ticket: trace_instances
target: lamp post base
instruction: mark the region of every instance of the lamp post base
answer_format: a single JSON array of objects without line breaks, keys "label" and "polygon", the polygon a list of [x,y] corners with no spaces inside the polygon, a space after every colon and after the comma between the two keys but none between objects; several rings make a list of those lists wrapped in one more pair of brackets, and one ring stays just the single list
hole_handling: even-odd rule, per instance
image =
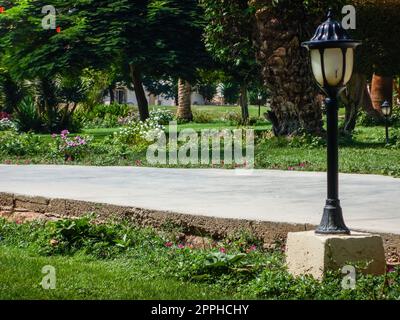
[{"label": "lamp post base", "polygon": [[328,199],[325,206],[323,215],[321,223],[317,228],[315,232],[318,234],[349,234],[351,233],[345,224],[343,217],[342,209],[340,205],[340,200]]}]

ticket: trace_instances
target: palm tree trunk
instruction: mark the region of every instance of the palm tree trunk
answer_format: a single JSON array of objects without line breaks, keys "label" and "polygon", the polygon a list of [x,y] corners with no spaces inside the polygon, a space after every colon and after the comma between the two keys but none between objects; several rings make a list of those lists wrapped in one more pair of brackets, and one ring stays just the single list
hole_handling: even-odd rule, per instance
[{"label": "palm tree trunk", "polygon": [[149,118],[149,114],[148,103],[143,87],[140,70],[135,66],[131,64],[128,66],[130,67],[130,71],[131,79],[133,84],[136,97],[138,105],[139,114],[140,116],[140,120],[143,121],[147,120]]},{"label": "palm tree trunk", "polygon": [[177,118],[181,120],[187,121],[191,121],[193,120],[193,116],[191,108],[191,86],[189,82],[185,80],[179,78],[178,83],[178,101]]},{"label": "palm tree trunk", "polygon": [[393,76],[386,77],[388,76],[382,76],[374,74],[372,79],[371,88],[371,97],[374,109],[381,111],[381,106],[384,101],[388,101],[392,104],[393,94]]},{"label": "palm tree trunk", "polygon": [[[298,15],[292,15],[299,18],[283,18],[279,8],[264,8],[256,11],[256,29],[254,33],[254,38],[257,48],[257,60],[262,64],[262,74],[264,82],[268,87],[271,94],[271,111],[268,118],[274,119],[273,128],[275,134],[283,136],[297,134],[304,132],[312,134],[321,134],[323,130],[322,125],[321,99],[319,99],[319,90],[316,85],[310,70],[308,52],[300,46],[301,40],[311,38],[311,29],[305,25],[313,22],[304,22],[301,5],[293,4],[293,10],[298,11]],[[257,3],[263,4],[263,0],[256,0]]]}]

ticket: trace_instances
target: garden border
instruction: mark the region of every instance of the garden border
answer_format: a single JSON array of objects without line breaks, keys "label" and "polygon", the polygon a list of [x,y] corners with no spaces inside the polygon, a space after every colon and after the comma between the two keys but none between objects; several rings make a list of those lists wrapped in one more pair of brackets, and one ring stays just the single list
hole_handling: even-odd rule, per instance
[{"label": "garden border", "polygon": [[[221,218],[197,215],[184,214],[167,211],[163,211],[139,208],[135,207],[114,205],[69,199],[49,198],[0,192],[0,216],[26,217],[30,215],[40,219],[78,218],[89,213],[95,213],[96,219],[100,222],[112,220],[118,221],[127,220],[138,226],[160,229],[167,224],[183,227],[183,233],[200,236],[209,236],[216,239],[220,239],[240,230],[247,230],[264,242],[265,247],[272,246],[278,243],[285,243],[288,232],[306,231],[315,229],[316,225],[249,220],[226,218]],[[400,251],[400,235],[385,233],[376,233],[382,236],[387,254],[394,250]]]}]

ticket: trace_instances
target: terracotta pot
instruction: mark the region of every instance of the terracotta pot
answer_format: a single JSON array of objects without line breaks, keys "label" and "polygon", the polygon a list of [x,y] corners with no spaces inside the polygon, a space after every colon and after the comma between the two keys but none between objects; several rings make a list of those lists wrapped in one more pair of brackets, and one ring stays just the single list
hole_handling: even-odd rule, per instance
[{"label": "terracotta pot", "polygon": [[393,96],[393,77],[385,77],[374,74],[372,79],[371,88],[371,98],[374,109],[380,111],[382,103],[387,100],[387,101],[392,102]]}]

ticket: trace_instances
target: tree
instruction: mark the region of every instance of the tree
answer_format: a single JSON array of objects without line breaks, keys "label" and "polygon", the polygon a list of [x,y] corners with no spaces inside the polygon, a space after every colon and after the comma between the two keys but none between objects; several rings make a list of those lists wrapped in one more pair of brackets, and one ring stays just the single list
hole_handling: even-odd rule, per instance
[{"label": "tree", "polygon": [[186,121],[192,121],[193,119],[193,115],[191,109],[191,94],[192,88],[189,82],[180,78],[178,84],[178,101],[177,118]]},{"label": "tree", "polygon": [[[151,26],[159,36],[159,42],[163,44],[163,50],[160,58],[164,59],[163,63],[164,67],[159,70],[155,75],[159,74],[163,77],[168,76],[179,79],[178,86],[178,104],[177,117],[186,121],[191,121],[193,117],[191,109],[191,89],[197,81],[199,68],[209,67],[212,63],[210,56],[206,52],[202,37],[205,22],[203,16],[203,10],[198,4],[198,0],[163,0],[161,1],[155,1],[158,5],[158,10],[154,10],[149,21]],[[165,55],[163,51],[170,53]]]},{"label": "tree", "polygon": [[322,134],[322,123],[321,100],[319,96],[319,91],[310,70],[308,51],[301,47],[301,42],[310,39],[321,20],[325,15],[328,7],[332,5],[336,12],[340,12],[341,1],[318,1],[314,0],[302,1],[278,0],[280,1],[253,0],[252,4],[256,10],[254,24],[255,28],[254,37],[257,48],[257,58],[263,66],[262,72],[264,81],[270,93],[271,105],[270,119],[272,120],[275,135],[289,135],[304,132],[314,134]]},{"label": "tree", "polygon": [[253,12],[249,6],[247,0],[202,0],[201,3],[205,10],[205,15],[207,22],[205,29],[205,37],[206,47],[209,51],[221,65],[225,73],[233,78],[234,82],[240,83],[240,103],[243,121],[246,123],[249,117],[247,92],[249,84],[260,75],[260,67],[255,58],[255,52],[252,43],[252,20]]},{"label": "tree", "polygon": [[354,32],[354,36],[363,40],[363,45],[358,49],[356,70],[366,75],[367,79],[371,80],[371,99],[374,109],[380,112],[369,111],[370,115],[376,118],[382,118],[380,111],[380,107],[384,100],[392,101],[393,91],[393,78],[400,73],[400,44],[396,36],[388,36],[388,30],[399,30],[400,26],[400,2],[396,0],[388,0],[384,1],[374,0],[355,0],[354,3],[357,9],[357,19],[358,27]]}]

